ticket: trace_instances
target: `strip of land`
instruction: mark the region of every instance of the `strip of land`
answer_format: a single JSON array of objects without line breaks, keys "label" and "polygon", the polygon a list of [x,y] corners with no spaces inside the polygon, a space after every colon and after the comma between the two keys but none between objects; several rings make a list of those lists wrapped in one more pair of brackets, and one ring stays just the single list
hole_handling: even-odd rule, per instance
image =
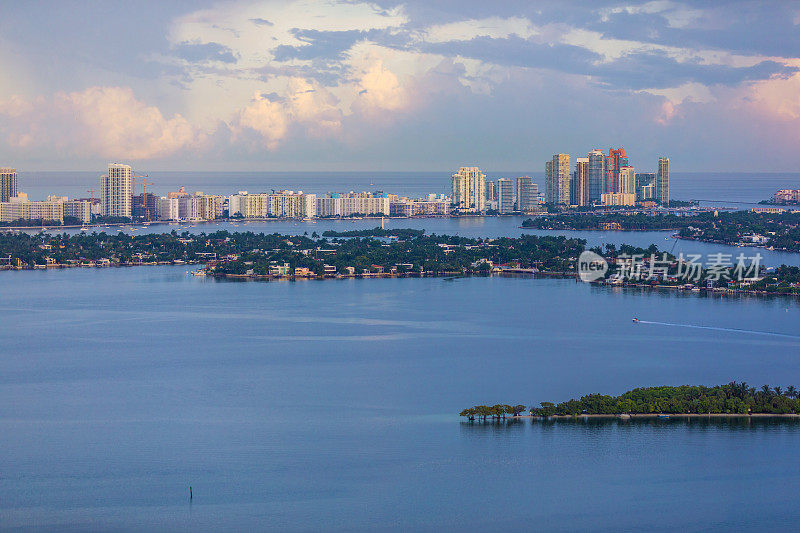
[{"label": "strip of land", "polygon": [[[593,394],[559,403],[541,402],[539,407],[531,407],[527,416],[535,418],[567,418],[584,417],[609,418],[702,417],[715,416],[722,417],[767,416],[800,417],[800,391],[794,386],[785,387],[764,385],[759,389],[750,386],[745,382],[735,382],[712,387],[700,386],[668,386],[637,388],[617,396]],[[463,410],[459,415],[471,421],[503,420],[509,418],[522,418],[526,405],[497,404],[492,406],[478,405]]]},{"label": "strip of land", "polygon": [[[176,264],[203,264],[196,274],[220,278],[262,280],[285,279],[304,279],[515,275],[539,277],[576,277],[579,256],[586,250],[586,240],[552,235],[525,235],[515,238],[471,238],[443,235],[425,235],[422,230],[376,228],[342,233],[331,232],[298,236],[247,232],[177,233],[130,235],[124,233],[38,234],[0,234],[0,269],[12,270],[83,267],[111,267]],[[591,249],[603,256],[609,267],[594,283],[664,289],[710,291],[730,293],[800,295],[800,267],[782,266],[769,272],[762,266],[750,264],[747,279],[736,279],[730,271],[721,275],[720,270],[686,263],[652,245],[646,249],[627,245]],[[683,276],[692,266],[692,278]],[[639,263],[632,265],[632,258],[638,258]]]}]

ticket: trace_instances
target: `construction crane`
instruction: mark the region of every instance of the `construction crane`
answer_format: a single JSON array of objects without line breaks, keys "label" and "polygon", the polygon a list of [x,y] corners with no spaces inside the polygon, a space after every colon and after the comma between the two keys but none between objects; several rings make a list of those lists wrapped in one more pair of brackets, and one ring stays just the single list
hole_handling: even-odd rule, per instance
[{"label": "construction crane", "polygon": [[[150,185],[150,186],[155,184],[151,182],[150,183],[144,182],[142,182],[143,198],[144,199],[146,195],[146,187]],[[146,177],[145,175],[144,177]]]},{"label": "construction crane", "polygon": [[136,185],[136,181],[138,177],[140,179],[144,178],[144,179],[148,178],[148,175],[142,175],[140,176],[132,175],[132,195],[135,196]]},{"label": "construction crane", "polygon": [[90,190],[85,191],[90,193],[90,200],[93,205],[93,196],[95,192],[99,192],[93,189],[88,189]]}]

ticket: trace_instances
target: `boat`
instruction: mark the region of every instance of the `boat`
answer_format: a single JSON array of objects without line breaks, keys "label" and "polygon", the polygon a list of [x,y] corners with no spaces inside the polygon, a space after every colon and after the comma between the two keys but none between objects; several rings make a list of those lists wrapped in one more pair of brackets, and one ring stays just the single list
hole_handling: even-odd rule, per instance
[{"label": "boat", "polygon": [[638,318],[634,317],[632,321],[635,323],[639,323],[641,321]]}]

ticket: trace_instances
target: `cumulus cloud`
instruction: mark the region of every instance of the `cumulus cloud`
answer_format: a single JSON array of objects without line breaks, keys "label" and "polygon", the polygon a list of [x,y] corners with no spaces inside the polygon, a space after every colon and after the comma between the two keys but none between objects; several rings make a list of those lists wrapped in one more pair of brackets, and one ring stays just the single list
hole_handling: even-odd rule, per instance
[{"label": "cumulus cloud", "polygon": [[746,100],[751,105],[768,116],[781,121],[795,121],[800,119],[800,73],[787,78],[776,77],[772,79],[759,81],[750,88]]},{"label": "cumulus cloud", "polygon": [[265,147],[270,150],[276,149],[289,134],[293,125],[310,137],[321,138],[336,134],[341,128],[342,113],[336,106],[336,99],[326,89],[308,80],[300,78],[290,78],[283,93],[287,96],[281,97],[276,94],[255,93],[250,104],[243,109],[233,123],[233,131],[241,136],[243,130],[251,130],[259,134]]},{"label": "cumulus cloud", "polygon": [[[469,110],[488,110],[472,128],[479,133],[495,117],[507,117],[507,132],[528,128],[518,119],[520,110],[534,105],[530,96],[535,90],[540,115],[551,108],[600,121],[605,135],[619,119],[619,113],[588,106],[589,101],[638,110],[627,121],[645,122],[656,134],[670,131],[669,125],[687,124],[703,110],[723,118],[729,110],[750,109],[752,118],[772,125],[800,120],[799,88],[800,40],[796,39],[796,12],[779,5],[767,9],[751,4],[740,13],[725,6],[658,0],[625,6],[615,3],[587,4],[578,9],[556,2],[504,5],[469,1],[431,5],[421,0],[407,0],[401,4],[388,0],[239,0],[167,17],[166,42],[142,54],[161,76],[153,93],[183,114],[166,115],[162,101],[144,103],[125,87],[96,87],[101,77],[76,86],[79,90],[38,99],[7,96],[28,89],[0,84],[0,131],[9,146],[30,149],[43,145],[68,153],[88,153],[110,158],[162,158],[204,144],[220,154],[240,154],[239,145],[256,155],[264,149],[291,153],[308,146],[362,146],[383,142],[387,124],[395,132],[417,125],[450,127]],[[562,98],[571,88],[575,97],[565,102]],[[134,76],[119,85],[138,83]],[[529,117],[529,124],[541,120],[538,115]],[[118,64],[109,56],[105,64]]]},{"label": "cumulus cloud", "polygon": [[55,94],[52,98],[38,98],[30,100],[20,97],[15,97],[0,103],[0,115],[6,116],[1,127],[9,145],[19,148],[49,148],[80,156],[97,156],[113,159],[138,160],[171,155],[197,141],[197,131],[179,114],[166,118],[157,107],[149,106],[136,98],[132,90],[126,87],[101,87],[97,86],[76,92]]},{"label": "cumulus cloud", "polygon": [[369,114],[378,111],[396,111],[405,107],[408,103],[408,96],[394,73],[385,67],[382,60],[378,57],[372,57],[364,69],[360,73],[356,88],[358,96],[355,106],[362,112]]}]

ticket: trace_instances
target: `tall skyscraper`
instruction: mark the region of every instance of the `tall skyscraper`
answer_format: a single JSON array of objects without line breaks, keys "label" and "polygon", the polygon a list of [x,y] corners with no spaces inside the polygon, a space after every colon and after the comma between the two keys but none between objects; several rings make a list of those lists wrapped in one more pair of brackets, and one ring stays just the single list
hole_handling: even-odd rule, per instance
[{"label": "tall skyscraper", "polygon": [[572,180],[570,186],[570,205],[584,206],[589,204],[588,198],[589,194],[588,180],[589,158],[576,158],[575,170],[572,175]]},{"label": "tall skyscraper", "polygon": [[497,180],[498,210],[501,213],[510,213],[514,210],[513,181],[507,178],[501,178]]},{"label": "tall skyscraper", "polygon": [[131,205],[133,178],[132,168],[128,165],[116,163],[108,164],[108,174],[101,177],[102,183],[102,216],[125,217],[131,217]]},{"label": "tall skyscraper", "polygon": [[538,186],[532,182],[532,178],[528,176],[524,176],[516,178],[516,210],[527,213],[535,211],[537,204]]},{"label": "tall skyscraper", "polygon": [[15,168],[0,168],[0,202],[8,202],[11,197],[16,196],[17,192],[17,173]]},{"label": "tall skyscraper", "polygon": [[656,200],[665,206],[669,205],[670,198],[669,179],[669,158],[665,157],[661,157],[658,161],[658,171],[656,175]]},{"label": "tall skyscraper", "polygon": [[555,154],[552,159],[546,163],[546,199],[548,203],[563,205],[568,205],[570,201],[570,193],[569,189],[570,181],[570,159],[568,154]]},{"label": "tall skyscraper", "polygon": [[601,201],[601,195],[604,191],[605,171],[605,165],[606,159],[602,150],[595,149],[588,153],[588,174],[587,178],[588,186],[588,196],[587,200],[588,204]]},{"label": "tall skyscraper", "polygon": [[628,158],[626,157],[624,148],[615,149],[609,148],[609,152],[606,158],[604,192],[607,193],[613,193],[620,192],[620,171],[622,167],[629,166]]},{"label": "tall skyscraper", "polygon": [[452,192],[451,201],[454,209],[463,212],[481,212],[485,210],[486,181],[485,176],[478,167],[461,167],[457,173],[452,175]]}]

